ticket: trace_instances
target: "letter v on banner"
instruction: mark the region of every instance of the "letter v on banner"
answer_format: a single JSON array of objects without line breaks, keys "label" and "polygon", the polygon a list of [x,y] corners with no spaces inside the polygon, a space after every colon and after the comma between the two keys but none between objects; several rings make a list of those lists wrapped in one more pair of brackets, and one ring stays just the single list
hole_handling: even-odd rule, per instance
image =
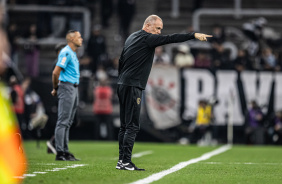
[{"label": "letter v on banner", "polygon": [[252,100],[256,100],[259,105],[262,106],[267,105],[268,107],[270,102],[269,102],[272,90],[273,80],[273,76],[272,72],[264,72],[244,71],[246,72],[242,72],[241,77],[243,84],[246,98],[246,102],[250,102]]}]

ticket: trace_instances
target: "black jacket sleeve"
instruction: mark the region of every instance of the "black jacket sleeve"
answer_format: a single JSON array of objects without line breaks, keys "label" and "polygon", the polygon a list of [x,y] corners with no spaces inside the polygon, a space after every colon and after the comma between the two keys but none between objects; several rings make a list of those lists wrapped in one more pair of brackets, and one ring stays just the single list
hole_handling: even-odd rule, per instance
[{"label": "black jacket sleeve", "polygon": [[151,47],[156,47],[158,46],[167,44],[172,43],[176,43],[183,42],[192,39],[196,38],[194,36],[195,33],[193,32],[194,33],[182,34],[176,34],[164,35],[150,34],[146,39],[147,44]]}]

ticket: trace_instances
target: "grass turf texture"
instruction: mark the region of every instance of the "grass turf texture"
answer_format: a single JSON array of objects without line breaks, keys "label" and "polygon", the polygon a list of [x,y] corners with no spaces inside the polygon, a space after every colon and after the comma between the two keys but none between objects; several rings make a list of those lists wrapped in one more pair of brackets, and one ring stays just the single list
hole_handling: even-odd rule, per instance
[{"label": "grass turf texture", "polygon": [[[55,161],[55,156],[51,154],[46,153],[46,145],[44,141],[40,143],[40,148],[36,148],[36,142],[30,141],[24,143],[26,153],[28,158],[28,169],[27,174],[33,174],[33,172],[43,172],[57,168],[61,168],[75,164],[87,164],[82,167],[70,168],[53,172],[47,171],[47,174],[37,174],[33,177],[25,177],[23,184],[75,184],[79,183],[84,184],[102,183],[100,184],[123,183],[130,183],[147,177],[153,174],[170,168],[178,163],[199,157],[205,153],[215,150],[218,147],[207,147],[187,146],[171,144],[145,143],[136,143],[134,149],[133,153],[137,153],[150,150],[154,153],[138,158],[133,158],[133,162],[140,168],[145,168],[146,172],[130,171],[122,171],[115,169],[118,153],[118,142],[70,141],[70,149],[77,157],[82,159],[82,161],[74,162],[63,162]],[[260,146],[233,146],[233,148],[210,159],[192,164],[178,171],[168,175],[153,183],[171,184],[172,183],[199,183],[203,184],[218,183],[268,183],[275,184],[282,183],[282,147]]]}]

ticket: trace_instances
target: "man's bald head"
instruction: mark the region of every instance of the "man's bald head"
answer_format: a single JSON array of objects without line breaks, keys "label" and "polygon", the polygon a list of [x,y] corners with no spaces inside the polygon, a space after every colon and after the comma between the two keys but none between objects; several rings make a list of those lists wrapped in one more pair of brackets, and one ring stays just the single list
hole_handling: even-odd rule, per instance
[{"label": "man's bald head", "polygon": [[143,28],[142,29],[147,32],[153,34],[161,34],[161,30],[163,29],[163,22],[161,18],[159,16],[155,15],[151,15],[147,17],[143,25]]},{"label": "man's bald head", "polygon": [[144,28],[146,24],[153,24],[156,20],[160,20],[162,23],[162,20],[159,16],[155,15],[151,15],[149,16],[148,16],[144,22],[143,27]]}]

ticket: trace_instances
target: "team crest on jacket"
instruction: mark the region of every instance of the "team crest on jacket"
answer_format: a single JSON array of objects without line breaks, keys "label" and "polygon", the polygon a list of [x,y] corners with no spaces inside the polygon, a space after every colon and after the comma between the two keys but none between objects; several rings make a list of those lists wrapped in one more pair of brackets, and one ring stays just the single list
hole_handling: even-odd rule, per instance
[{"label": "team crest on jacket", "polygon": [[139,105],[141,101],[141,98],[137,98],[137,104]]}]

